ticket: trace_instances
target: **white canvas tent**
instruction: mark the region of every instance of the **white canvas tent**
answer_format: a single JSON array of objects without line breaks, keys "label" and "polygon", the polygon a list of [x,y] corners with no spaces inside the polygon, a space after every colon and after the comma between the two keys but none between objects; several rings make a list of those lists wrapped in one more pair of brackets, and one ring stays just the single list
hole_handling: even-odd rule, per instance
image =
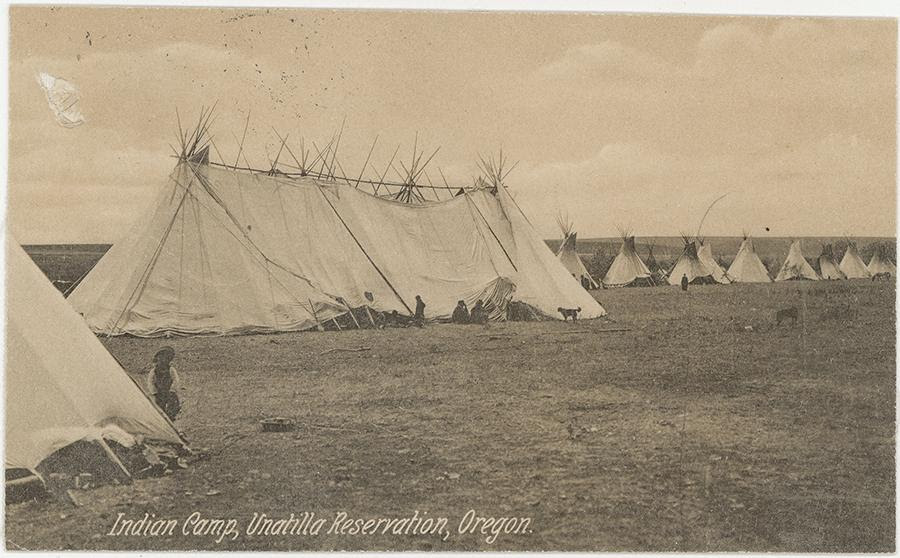
[{"label": "white canvas tent", "polygon": [[725,271],[718,263],[713,256],[710,243],[701,241],[700,247],[698,251],[698,257],[703,264],[712,272],[713,279],[718,283],[727,284],[731,282]]},{"label": "white canvas tent", "polygon": [[597,318],[606,312],[579,284],[542,241],[504,187],[463,190],[449,201],[406,203],[377,196],[336,180],[269,172],[238,171],[194,156],[180,159],[169,180],[159,188],[156,199],[125,237],[113,246],[68,298],[94,331],[112,335],[125,334],[147,337],[169,334],[227,334],[306,330],[362,306],[378,311],[412,314],[417,294],[427,303],[426,318],[449,318],[458,300],[482,299],[501,309],[511,301],[525,303],[543,317],[560,318],[557,307],[581,308],[581,318]]},{"label": "white canvas tent", "polygon": [[846,279],[846,275],[841,270],[834,258],[833,249],[831,244],[825,244],[823,247],[822,252],[818,259],[819,273],[820,277],[824,280],[835,280]]},{"label": "white canvas tent", "polygon": [[752,240],[745,234],[744,238],[736,255],[733,261],[726,272],[728,277],[734,282],[741,283],[748,283],[771,282],[768,272],[755,250]]},{"label": "white canvas tent", "polygon": [[774,281],[799,280],[818,280],[819,278],[815,271],[803,256],[799,239],[792,242],[786,258]]},{"label": "white canvas tent", "polygon": [[645,285],[652,285],[653,281],[650,270],[638,256],[635,246],[635,239],[633,235],[623,234],[623,241],[619,251],[602,280],[605,287],[620,287],[640,284]]},{"label": "white canvas tent", "polygon": [[590,284],[590,288],[599,288],[598,284],[587,270],[576,249],[577,245],[577,233],[573,231],[572,223],[559,216],[557,220],[563,235],[563,240],[557,252],[557,257],[570,274],[574,276],[580,282],[584,279]]},{"label": "white canvas tent", "polygon": [[183,441],[170,423],[132,381],[19,245],[8,237],[6,250],[7,283],[6,438],[5,468],[34,470],[40,462],[58,450],[80,440],[98,440],[106,436],[120,439],[137,436],[181,445]]},{"label": "white canvas tent", "polygon": [[896,276],[896,266],[885,256],[881,247],[880,246],[876,246],[869,263],[867,267],[869,271],[873,276],[879,273],[889,273],[893,276]]},{"label": "white canvas tent", "polygon": [[653,250],[655,246],[651,243],[648,247],[648,255],[646,261],[647,268],[650,270],[654,284],[663,284],[666,280],[666,272],[660,265],[655,257]]},{"label": "white canvas tent", "polygon": [[870,278],[871,274],[859,254],[855,242],[849,242],[848,246],[840,263],[840,269],[845,274],[848,279],[861,278]]},{"label": "white canvas tent", "polygon": [[723,277],[726,283],[728,278],[724,278],[724,273],[718,274],[717,269],[721,271],[717,264],[715,268],[706,264],[700,258],[699,253],[702,248],[699,241],[684,238],[685,245],[682,253],[670,271],[667,279],[670,285],[679,285],[683,276],[686,276],[690,283],[715,283],[720,282],[716,276]]}]

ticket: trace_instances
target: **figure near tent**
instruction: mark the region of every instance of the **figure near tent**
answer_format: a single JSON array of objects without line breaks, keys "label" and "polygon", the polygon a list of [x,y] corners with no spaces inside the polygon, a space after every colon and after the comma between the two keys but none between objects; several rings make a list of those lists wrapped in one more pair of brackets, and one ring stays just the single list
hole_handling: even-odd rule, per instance
[{"label": "figure near tent", "polygon": [[424,327],[425,321],[425,317],[424,312],[426,305],[420,295],[416,295],[415,299],[416,301],[416,305],[414,317],[414,324],[419,327]]},{"label": "figure near tent", "polygon": [[452,322],[458,324],[468,324],[470,320],[470,314],[466,304],[464,300],[459,300],[452,314],[451,319]]},{"label": "figure near tent", "polygon": [[478,299],[470,312],[464,300],[459,300],[451,316],[451,322],[457,324],[479,324],[483,325],[487,323],[489,319],[489,315],[483,301]]},{"label": "figure near tent", "polygon": [[470,323],[483,325],[487,323],[489,318],[488,312],[484,305],[483,301],[479,299],[476,302],[471,312],[470,319]]},{"label": "figure near tent", "polygon": [[170,420],[174,420],[181,409],[181,402],[177,392],[180,385],[180,380],[176,368],[171,364],[175,357],[175,349],[166,345],[155,353],[150,364],[145,370],[148,376],[146,384],[147,390],[157,405],[166,415]]}]

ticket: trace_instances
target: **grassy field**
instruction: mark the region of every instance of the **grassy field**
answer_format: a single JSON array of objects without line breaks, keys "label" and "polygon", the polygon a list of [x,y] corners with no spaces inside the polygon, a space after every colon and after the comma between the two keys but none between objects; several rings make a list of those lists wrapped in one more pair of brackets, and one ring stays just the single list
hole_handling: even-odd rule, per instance
[{"label": "grassy field", "polygon": [[24,246],[25,250],[59,290],[65,293],[94,266],[110,247],[105,244],[75,244],[73,245],[32,245]]},{"label": "grassy field", "polygon": [[[79,507],[39,501],[7,507],[7,548],[49,549],[459,550],[782,551],[890,551],[894,549],[895,286],[889,283],[833,282],[695,287],[685,294],[675,287],[595,291],[612,319],[587,322],[503,323],[486,327],[445,325],[425,328],[159,340],[120,338],[103,341],[131,372],[139,369],[162,343],[176,347],[186,404],[177,424],[196,449],[208,448],[210,457],[168,477],[78,492]],[[148,537],[107,536],[119,513],[136,520],[148,513],[182,522],[194,511],[206,518],[236,518],[243,530],[255,511],[279,518],[311,511],[328,522],[318,535],[246,536],[217,543],[214,535]],[[335,514],[343,510],[352,518],[406,517],[416,512],[448,517],[450,535],[341,535],[327,533]],[[486,533],[459,533],[457,527],[469,509],[481,516],[531,518],[528,533],[499,535],[490,545]],[[294,417],[299,429],[286,433],[260,433],[259,419],[271,416]],[[801,309],[801,323],[774,327],[774,311],[792,305]]]}]

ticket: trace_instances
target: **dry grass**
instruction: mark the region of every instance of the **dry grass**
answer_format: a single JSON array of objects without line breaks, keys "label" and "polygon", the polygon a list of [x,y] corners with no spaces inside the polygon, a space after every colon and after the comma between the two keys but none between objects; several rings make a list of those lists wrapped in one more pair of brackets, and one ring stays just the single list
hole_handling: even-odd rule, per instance
[{"label": "dry grass", "polygon": [[[858,282],[696,287],[683,294],[676,286],[596,292],[616,322],[510,323],[482,327],[442,326],[414,329],[171,340],[185,384],[185,409],[178,423],[195,447],[209,447],[215,455],[176,475],[77,493],[83,507],[33,502],[8,507],[6,537],[16,545],[33,549],[362,549],[501,550],[890,551],[894,549],[894,442],[895,360],[894,285]],[[195,510],[207,516],[247,518],[255,511],[278,516],[310,510],[325,518],[342,509],[359,517],[406,515],[416,510],[450,517],[452,527],[469,508],[491,516],[533,516],[533,534],[501,537],[489,546],[483,536],[454,534],[448,541],[419,536],[242,538],[217,545],[211,537],[128,538],[104,536],[119,512],[182,519]],[[138,370],[164,341],[117,338],[105,343],[129,370]],[[267,416],[293,416],[300,426],[296,432],[260,434],[258,420]],[[804,324],[774,328],[774,310],[797,304]],[[320,353],[337,347],[363,347],[371,351]],[[857,311],[842,317],[832,309],[850,304]],[[631,331],[599,332],[614,327]]]}]

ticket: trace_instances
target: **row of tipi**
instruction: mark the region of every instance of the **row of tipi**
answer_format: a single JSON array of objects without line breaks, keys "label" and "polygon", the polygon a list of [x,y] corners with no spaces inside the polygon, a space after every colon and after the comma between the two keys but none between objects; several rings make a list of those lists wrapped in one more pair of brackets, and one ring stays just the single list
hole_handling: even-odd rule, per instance
[{"label": "row of tipi", "polygon": [[850,242],[840,262],[837,262],[830,244],[824,245],[818,260],[819,272],[812,267],[803,255],[799,241],[794,241],[791,245],[786,259],[774,281],[797,280],[821,280],[859,279],[870,278],[878,274],[888,273],[892,276],[896,276],[896,267],[884,254],[880,247],[875,249],[868,265],[864,263],[855,243]]},{"label": "row of tipi", "polygon": [[[619,251],[600,283],[605,288],[652,285],[660,281],[677,286],[685,276],[690,283],[726,284],[731,283],[763,283],[772,281],[767,270],[755,250],[752,239],[746,234],[733,261],[726,271],[718,264],[713,256],[710,244],[698,239],[684,238],[684,250],[668,272],[663,272],[657,277],[638,255],[635,246],[635,236],[623,233],[623,241]],[[774,281],[798,280],[827,280],[869,278],[880,273],[896,274],[896,267],[884,254],[880,247],[875,250],[868,265],[864,263],[854,243],[850,242],[840,263],[836,262],[831,244],[825,245],[818,259],[819,271],[815,270],[803,256],[799,240],[791,243],[787,256]],[[595,288],[599,285],[590,275],[576,251],[576,237],[569,222],[563,226],[564,239],[557,254],[564,266],[577,278]]]}]

